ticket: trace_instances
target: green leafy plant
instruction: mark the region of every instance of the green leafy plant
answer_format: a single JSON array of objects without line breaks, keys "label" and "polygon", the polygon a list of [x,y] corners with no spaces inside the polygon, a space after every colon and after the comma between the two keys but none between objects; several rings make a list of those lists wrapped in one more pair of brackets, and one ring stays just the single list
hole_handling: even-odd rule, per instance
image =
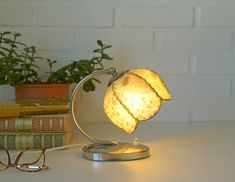
[{"label": "green leafy plant", "polygon": [[30,46],[32,47],[26,47],[24,48],[24,52],[20,55],[21,59],[19,66],[19,68],[17,68],[18,73],[19,77],[18,83],[39,83],[40,81],[39,75],[35,69],[36,68],[40,68],[35,64],[37,59],[41,59],[41,57],[37,57],[35,56],[36,50],[34,46]]},{"label": "green leafy plant", "polygon": [[[104,69],[104,67],[102,63],[103,60],[110,60],[114,59],[112,58],[108,55],[104,51],[112,46],[110,45],[106,45],[100,40],[98,40],[97,43],[99,47],[92,52],[99,54],[98,55],[90,59],[84,59],[76,61],[71,61],[73,62],[61,68],[54,72],[52,71],[52,67],[55,62],[56,64],[56,61],[52,61],[48,59],[48,61],[50,68],[50,75],[47,81],[47,83],[77,83],[83,79],[86,76],[90,74],[95,71]],[[95,88],[93,81],[99,82],[99,80],[95,79],[91,79],[85,83],[83,87],[85,91],[90,92],[88,91],[93,91]]]},{"label": "green leafy plant", "polygon": [[[39,68],[35,62],[43,58],[36,56],[36,48],[33,46],[28,46],[25,44],[18,41],[18,38],[22,35],[18,33],[5,32],[1,33],[0,31],[0,85],[7,84],[14,85],[28,83],[41,83],[41,80],[37,71]],[[48,58],[47,61],[49,68],[49,75],[46,83],[77,83],[83,79],[86,76],[95,71],[104,69],[103,60],[113,60],[106,52],[105,54],[106,49],[111,48],[111,45],[106,45],[100,40],[97,41],[98,48],[93,51],[93,53],[98,54],[90,59],[83,59],[75,61],[71,61],[71,63],[62,67],[57,70],[53,71],[54,66],[57,62],[56,60],[52,60]],[[95,90],[94,81],[101,82],[96,79],[91,79],[85,83],[83,87],[85,91],[89,92]]]},{"label": "green leafy plant", "polygon": [[[16,49],[17,49],[19,45],[25,45],[17,41],[17,38],[21,36],[19,33],[15,33],[11,34],[11,32],[7,32],[9,31],[1,33],[0,34],[0,85],[7,84],[14,85],[14,83],[18,82],[19,78],[18,72],[18,68],[15,68],[23,61],[20,59],[20,55],[17,53]],[[8,36],[11,35],[11,37]]]}]

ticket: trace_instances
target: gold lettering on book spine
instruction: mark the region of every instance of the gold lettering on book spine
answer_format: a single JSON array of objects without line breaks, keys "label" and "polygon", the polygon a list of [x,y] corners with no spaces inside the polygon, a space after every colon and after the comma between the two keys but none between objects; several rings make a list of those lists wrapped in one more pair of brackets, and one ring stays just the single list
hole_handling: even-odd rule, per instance
[{"label": "gold lettering on book spine", "polygon": [[39,129],[42,130],[42,125],[43,121],[42,123],[42,118],[40,118],[39,121]]},{"label": "gold lettering on book spine", "polygon": [[59,127],[60,125],[60,130],[64,131],[63,130],[63,124],[64,118],[62,117],[60,117],[60,122]]},{"label": "gold lettering on book spine", "polygon": [[53,120],[50,116],[49,121],[49,130],[51,131],[53,128]]},{"label": "gold lettering on book spine", "polygon": [[8,130],[9,128],[8,129],[9,125],[9,120],[7,119],[5,119],[5,129]]}]

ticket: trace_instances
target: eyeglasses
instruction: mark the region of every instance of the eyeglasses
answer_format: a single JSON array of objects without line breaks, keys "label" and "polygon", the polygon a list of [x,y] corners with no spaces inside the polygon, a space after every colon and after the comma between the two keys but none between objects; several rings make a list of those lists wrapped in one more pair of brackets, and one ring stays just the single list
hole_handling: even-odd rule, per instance
[{"label": "eyeglasses", "polygon": [[45,165],[45,154],[46,148],[41,149],[27,148],[19,153],[16,158],[14,163],[11,163],[11,161],[10,154],[8,150],[2,147],[0,147],[0,155],[1,153],[0,162],[0,171],[2,171],[7,169],[10,167],[14,167],[21,171],[30,172],[37,172],[39,171],[48,169],[48,166]]}]

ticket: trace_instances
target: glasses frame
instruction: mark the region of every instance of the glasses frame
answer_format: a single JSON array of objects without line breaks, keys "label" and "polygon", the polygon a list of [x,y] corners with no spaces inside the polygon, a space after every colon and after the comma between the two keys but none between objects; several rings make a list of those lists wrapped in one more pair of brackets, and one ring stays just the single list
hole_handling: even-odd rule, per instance
[{"label": "glasses frame", "polygon": [[[41,152],[38,158],[34,161],[30,163],[25,163],[19,164],[20,158],[26,151],[31,150],[36,148],[26,148],[19,153],[16,158],[14,163],[11,162],[11,159],[9,151],[5,148],[4,147],[0,147],[0,150],[4,150],[5,151],[7,155],[8,163],[7,165],[1,162],[1,160],[0,159],[0,164],[5,165],[5,168],[1,169],[0,170],[1,171],[8,169],[10,167],[15,167],[17,169],[21,171],[28,172],[39,172],[39,171],[48,169],[49,167],[45,165],[45,161],[46,157],[45,154],[46,148],[39,149],[41,150]],[[37,163],[43,156],[43,162],[42,166],[32,166],[32,165]],[[35,169],[35,167],[37,168],[39,169]]]}]

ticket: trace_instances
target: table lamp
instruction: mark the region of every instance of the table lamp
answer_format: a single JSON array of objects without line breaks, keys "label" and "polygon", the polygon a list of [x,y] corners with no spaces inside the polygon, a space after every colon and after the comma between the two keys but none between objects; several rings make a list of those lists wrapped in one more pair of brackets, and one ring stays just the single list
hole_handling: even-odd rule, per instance
[{"label": "table lamp", "polygon": [[141,159],[149,157],[150,153],[148,147],[137,142],[129,143],[95,139],[86,133],[80,126],[75,114],[75,97],[77,92],[85,82],[99,75],[105,74],[112,75],[112,79],[109,81],[107,90],[104,97],[104,110],[107,116],[112,123],[126,132],[130,134],[134,132],[138,124],[138,122],[147,120],[156,115],[160,108],[162,103],[171,99],[171,95],[168,91],[163,81],[157,73],[146,69],[134,69],[119,73],[113,68],[108,69],[95,72],[87,76],[76,85],[71,95],[70,104],[70,110],[74,124],[81,132],[93,143],[83,148],[83,156],[87,159],[97,161],[117,161]]}]

